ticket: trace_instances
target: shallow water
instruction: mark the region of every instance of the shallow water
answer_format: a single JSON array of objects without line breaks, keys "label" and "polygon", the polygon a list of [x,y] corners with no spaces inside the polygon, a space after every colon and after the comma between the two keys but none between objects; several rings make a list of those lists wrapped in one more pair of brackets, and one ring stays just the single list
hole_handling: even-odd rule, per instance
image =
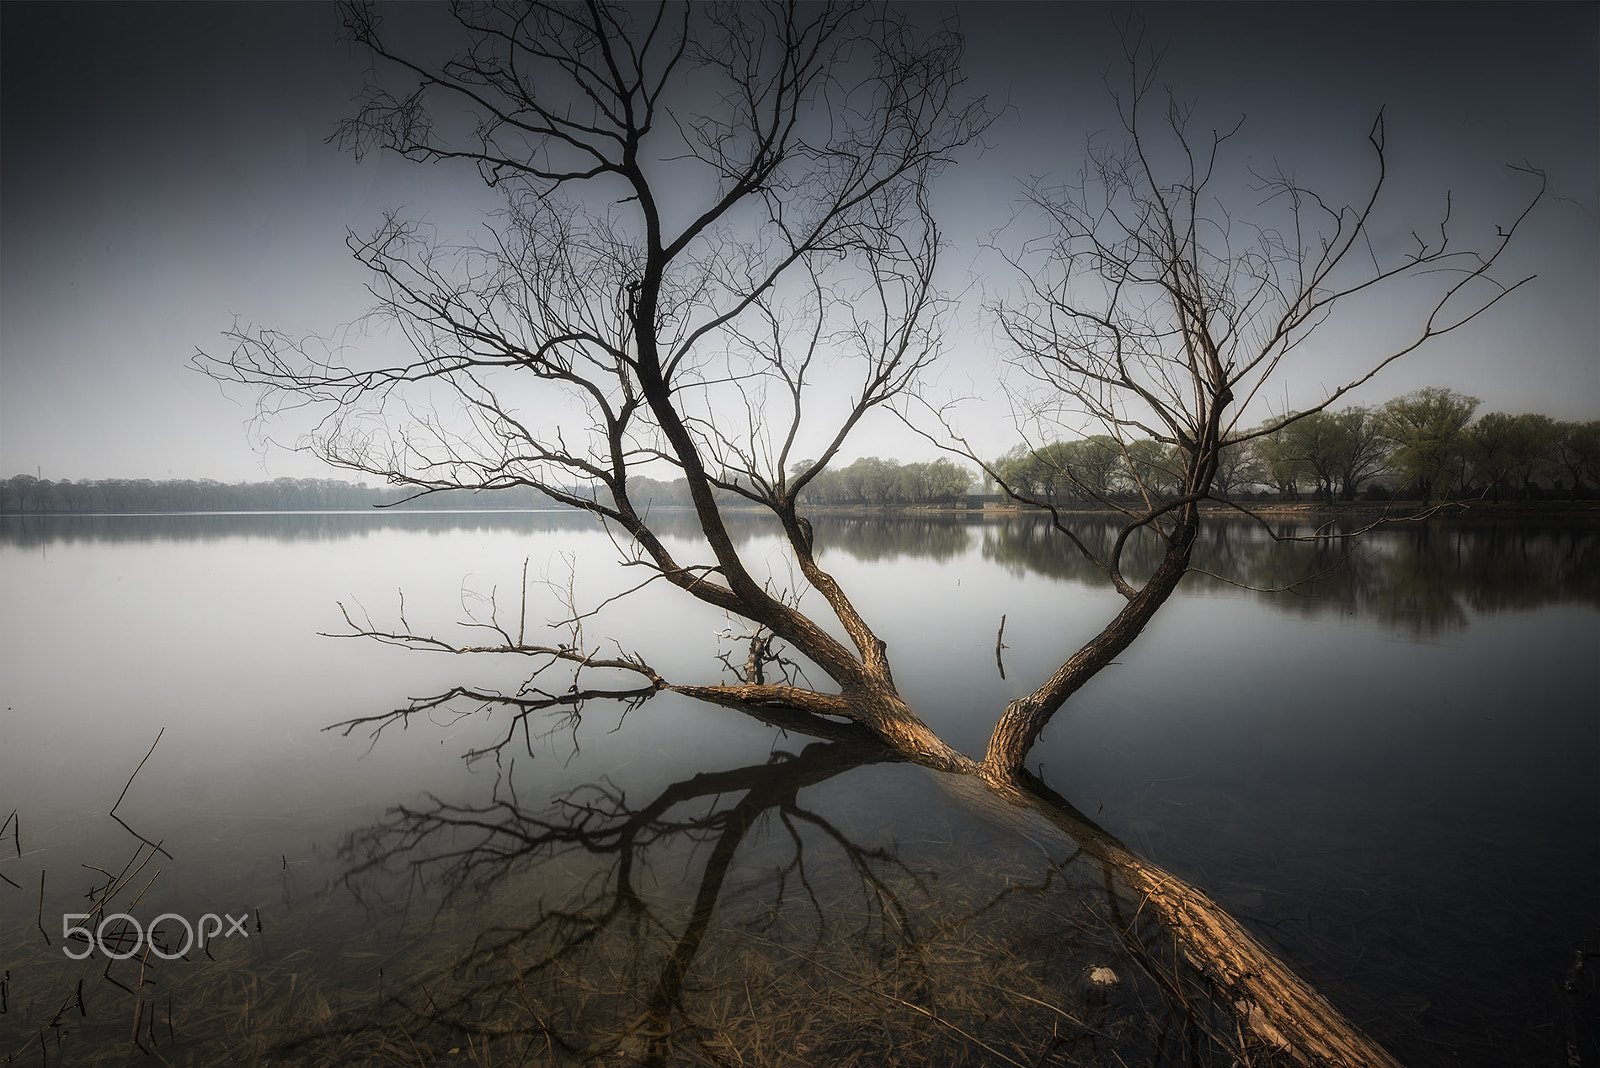
[{"label": "shallow water", "polygon": [[[0,942],[6,981],[0,1055],[146,1063],[142,1047],[180,1064],[232,1057],[404,1060],[408,1048],[478,1058],[849,1062],[1088,1063],[1185,1059],[1192,1044],[1125,932],[1131,915],[1069,840],[1044,826],[997,824],[926,770],[890,764],[666,694],[632,709],[592,701],[577,724],[457,699],[383,731],[322,729],[459,687],[515,692],[527,665],[415,652],[344,638],[339,606],[387,625],[403,613],[412,629],[462,637],[463,612],[517,626],[523,560],[529,561],[529,633],[562,613],[549,585],[592,605],[636,582],[603,533],[581,517],[529,514],[81,517],[0,520],[1,818],[14,811],[0,854]],[[1571,1041],[1593,1048],[1594,980],[1563,989],[1576,950],[1600,947],[1600,723],[1594,700],[1600,633],[1600,537],[1576,531],[1434,525],[1374,533],[1357,546],[1285,547],[1231,523],[1217,528],[1202,566],[1257,588],[1334,568],[1308,590],[1267,595],[1196,576],[1117,665],[1092,682],[1047,731],[1030,762],[1069,802],[1147,857],[1208,891],[1407,1063],[1551,1064]],[[1035,522],[848,518],[818,520],[821,556],[889,644],[899,682],[926,719],[959,749],[980,753],[993,717],[1110,617],[1117,599]],[[127,866],[111,905],[137,919],[240,916],[242,928],[183,961],[66,959],[62,923]],[[651,588],[585,623],[586,644],[613,637],[670,677],[717,681],[720,616]],[[754,522],[737,530],[751,556],[785,575],[771,532]],[[1115,988],[1085,981],[1099,965],[1119,973]],[[468,763],[461,754],[506,740],[505,749]],[[684,521],[676,549],[693,554],[693,529]],[[1004,679],[993,653],[1004,615]]]}]

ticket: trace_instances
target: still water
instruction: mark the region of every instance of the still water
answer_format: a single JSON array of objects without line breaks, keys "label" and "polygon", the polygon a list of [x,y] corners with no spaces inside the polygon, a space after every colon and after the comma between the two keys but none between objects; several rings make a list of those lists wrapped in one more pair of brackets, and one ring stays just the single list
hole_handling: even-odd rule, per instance
[{"label": "still water", "polygon": [[[581,516],[529,514],[29,517],[0,525],[0,820],[1,1055],[23,1063],[416,1062],[1182,1064],[1198,1045],[1162,962],[1166,946],[1068,837],[1037,821],[996,819],[939,775],[675,697],[519,711],[489,698],[518,692],[530,665],[401,649],[345,637],[343,614],[469,642],[468,621],[518,623],[525,561],[530,633],[563,616],[559,593],[591,606],[637,583],[604,533]],[[1594,1050],[1595,967],[1566,988],[1577,953],[1600,948],[1600,536],[1585,530],[1434,524],[1316,546],[1276,543],[1248,525],[1220,523],[1209,539],[1197,574],[1128,653],[1058,715],[1029,761],[1071,805],[1150,860],[1207,891],[1407,1064],[1550,1064]],[[923,717],[957,748],[979,755],[995,716],[1108,619],[1118,604],[1087,567],[1035,522],[842,517],[817,521],[820,555],[889,644],[899,682]],[[583,622],[585,647],[638,650],[668,679],[717,682],[731,621],[651,587]],[[788,576],[771,532],[755,523],[739,531],[747,555]],[[119,912],[162,933],[140,944],[127,919],[105,925],[98,947],[63,934]],[[323,729],[417,705],[408,719]],[[186,948],[186,925],[210,931],[210,946]],[[693,552],[685,516],[675,551]],[[1003,678],[994,654],[1004,616]]]}]

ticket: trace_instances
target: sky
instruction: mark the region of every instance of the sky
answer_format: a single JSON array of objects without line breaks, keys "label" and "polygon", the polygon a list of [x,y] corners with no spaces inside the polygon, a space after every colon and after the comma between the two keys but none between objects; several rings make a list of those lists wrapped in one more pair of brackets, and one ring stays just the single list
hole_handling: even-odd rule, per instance
[{"label": "sky", "polygon": [[[54,479],[213,478],[225,481],[335,475],[306,455],[260,446],[247,429],[254,399],[238,386],[224,390],[189,367],[195,350],[225,351],[222,333],[237,322],[323,335],[358,318],[371,303],[343,242],[345,231],[369,232],[390,208],[423,213],[443,233],[463,232],[497,203],[470,172],[371,156],[359,161],[325,141],[362,89],[368,61],[339,38],[336,12],[324,4],[34,4],[6,0],[0,14],[0,479],[20,472]],[[973,395],[958,417],[980,450],[997,455],[1017,439],[996,386],[1003,355],[981,307],[1012,283],[990,246],[1020,240],[1013,209],[1026,177],[1069,179],[1115,122],[1106,87],[1121,71],[1118,21],[1133,15],[1162,54],[1160,78],[1195,109],[1198,128],[1243,126],[1233,145],[1240,166],[1280,167],[1322,189],[1355,189],[1371,167],[1365,137],[1380,108],[1386,117],[1392,217],[1399,228],[1433,225],[1447,190],[1464,235],[1510,218],[1530,187],[1506,166],[1526,161],[1549,174],[1549,191],[1505,260],[1510,275],[1538,275],[1473,328],[1405,358],[1347,400],[1372,405],[1428,384],[1480,397],[1480,411],[1539,411],[1560,419],[1600,419],[1600,7],[1595,4],[1087,4],[970,2],[920,7],[916,18],[957,20],[967,40],[965,89],[1004,109],[976,150],[942,176],[934,197],[948,241],[946,285],[966,294],[931,393]],[[1292,407],[1339,380],[1365,355],[1358,329],[1286,372],[1275,401]],[[927,459],[932,449],[885,418],[867,423],[845,454]]]}]

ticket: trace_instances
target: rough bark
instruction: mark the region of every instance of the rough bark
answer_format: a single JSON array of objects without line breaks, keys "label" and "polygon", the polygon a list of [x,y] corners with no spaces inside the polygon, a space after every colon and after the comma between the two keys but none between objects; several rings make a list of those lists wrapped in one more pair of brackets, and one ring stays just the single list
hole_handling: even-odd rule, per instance
[{"label": "rough bark", "polygon": [[1400,1062],[1242,927],[1227,911],[1196,887],[1141,858],[1034,777],[1025,773],[1004,781],[989,780],[986,792],[950,779],[953,790],[1005,823],[1031,812],[1064,833],[1117,877],[1178,936],[1185,957],[1213,983],[1217,995],[1236,1016],[1242,1029],[1301,1064],[1345,1068],[1400,1068]]},{"label": "rough bark", "polygon": [[984,775],[1004,781],[1023,770],[1025,758],[1049,720],[1077,690],[1130,646],[1178,586],[1187,571],[1196,531],[1192,517],[1174,532],[1162,561],[1154,575],[1129,601],[1122,611],[1094,638],[1061,665],[1044,684],[1028,696],[1010,702],[992,731],[984,763]]}]

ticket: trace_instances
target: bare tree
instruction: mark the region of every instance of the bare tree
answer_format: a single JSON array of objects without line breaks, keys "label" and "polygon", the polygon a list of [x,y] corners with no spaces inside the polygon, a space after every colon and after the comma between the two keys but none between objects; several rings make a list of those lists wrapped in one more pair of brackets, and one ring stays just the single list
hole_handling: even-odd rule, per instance
[{"label": "bare tree", "polygon": [[[912,387],[938,351],[939,294],[933,279],[940,239],[925,196],[930,179],[989,119],[981,103],[958,104],[960,38],[947,32],[918,37],[894,12],[846,5],[761,4],[624,6],[490,3],[454,9],[469,44],[460,56],[432,67],[391,48],[370,8],[347,7],[346,27],[407,93],[376,84],[339,136],[357,151],[382,150],[424,163],[467,162],[506,199],[478,244],[449,248],[398,216],[349,247],[377,280],[378,313],[401,331],[410,353],[355,364],[358,354],[268,331],[236,330],[232,354],[200,358],[211,375],[262,387],[268,408],[309,405],[320,414],[307,446],[330,463],[426,491],[530,486],[616,526],[633,545],[631,564],[779,640],[818,667],[837,691],[750,681],[735,687],[670,687],[716,700],[779,704],[862,722],[900,750],[941,768],[976,767],[932,733],[899,696],[880,640],[840,586],[817,564],[796,497],[834,458],[860,419]],[[825,602],[849,639],[842,643],[741,558],[725,522],[719,491],[767,508],[780,521],[800,576]],[[630,495],[630,479],[663,467],[687,480],[707,557],[680,561]],[[849,400],[823,423],[807,408],[822,370],[837,384],[841,365],[855,378]],[[584,664],[590,654],[567,648],[556,659]],[[477,117],[467,129],[450,119],[462,107]],[[537,652],[506,634],[506,651]]]},{"label": "bare tree", "polygon": [[[929,182],[989,121],[983,105],[958,103],[960,37],[948,32],[919,35],[892,9],[799,3],[619,6],[483,3],[453,8],[466,49],[436,64],[391,43],[369,7],[346,8],[347,30],[376,59],[376,82],[339,135],[347,146],[434,164],[467,164],[506,201],[475,243],[450,247],[398,216],[348,245],[373,276],[378,314],[402,343],[400,354],[240,327],[231,353],[197,358],[210,375],[260,388],[266,412],[309,407],[318,420],[305,445],[331,463],[416,490],[533,488],[620,531],[630,565],[747,624],[750,658],[733,686],[670,681],[636,652],[602,652],[583,638],[584,610],[570,603],[568,641],[542,645],[491,613],[478,647],[351,619],[351,632],[411,647],[526,655],[537,670],[622,673],[636,680],[628,701],[662,689],[759,713],[776,705],[817,721],[852,720],[905,759],[982,778],[1004,801],[1058,810],[1023,774],[1034,739],[1074,691],[1128,646],[1182,581],[1224,449],[1283,426],[1240,431],[1237,414],[1344,299],[1418,275],[1449,278],[1415,336],[1307,412],[1317,411],[1409,350],[1469,322],[1515,286],[1492,287],[1491,270],[1515,223],[1483,255],[1455,251],[1446,231],[1394,261],[1363,266],[1383,178],[1383,120],[1371,132],[1377,175],[1365,202],[1337,209],[1285,176],[1265,181],[1295,225],[1257,229],[1242,248],[1226,217],[1211,218],[1207,188],[1228,135],[1193,139],[1179,110],[1168,112],[1179,174],[1166,180],[1143,124],[1148,80],[1122,106],[1128,149],[1095,154],[1081,186],[1032,189],[1045,237],[1018,256],[1031,297],[999,309],[1019,361],[1055,399],[1099,419],[1126,461],[1116,498],[1077,484],[1127,516],[1109,550],[1093,551],[1057,513],[1056,524],[1128,600],[1122,612],[1030,695],[1005,708],[981,762],[953,750],[902,699],[883,641],[816,555],[797,501],[869,413],[914,396],[920,373],[939,353],[938,229],[929,207]],[[1333,1063],[1392,1063],[1198,891],[1108,845],[1107,860],[1146,894],[1222,988],[1265,1015],[1261,1026],[1301,1053]],[[630,491],[631,480],[665,469],[685,479],[701,536],[699,558],[679,558]],[[724,511],[730,494],[775,516],[799,581],[786,589],[742,557]],[[1161,539],[1160,563],[1142,580],[1124,573],[1124,553],[1142,531]],[[816,405],[818,378],[852,382],[844,405]],[[826,605],[826,618],[797,607],[808,590]],[[537,708],[577,709],[553,688]]]},{"label": "bare tree", "polygon": [[[1484,248],[1459,249],[1453,241],[1448,197],[1435,230],[1384,258],[1380,209],[1386,182],[1384,117],[1380,113],[1368,134],[1373,176],[1361,196],[1342,206],[1282,172],[1254,177],[1261,220],[1236,218],[1219,192],[1233,130],[1199,134],[1191,128],[1191,111],[1167,91],[1165,112],[1151,125],[1157,94],[1154,65],[1142,62],[1137,38],[1124,34],[1133,88],[1117,98],[1123,136],[1117,144],[1092,146],[1085,169],[1071,185],[1034,181],[1027,193],[1030,240],[1010,254],[1023,293],[994,307],[1015,364],[1032,388],[1029,418],[1058,426],[1097,425],[1119,443],[1123,472],[1138,491],[1131,497],[1099,498],[1126,518],[1109,551],[1097,550],[1052,503],[1006,486],[1012,496],[1050,511],[1056,528],[1103,572],[1127,604],[1101,632],[1074,653],[1033,693],[1010,704],[991,735],[985,765],[991,775],[1016,773],[1039,733],[1074,692],[1128,647],[1185,577],[1208,500],[1250,514],[1229,498],[1218,472],[1227,450],[1273,435],[1317,414],[1403,356],[1471,322],[1529,279],[1504,284],[1495,275],[1496,262],[1543,191],[1543,174],[1526,167],[1539,189]],[[1360,313],[1361,302],[1383,293],[1409,300],[1415,316],[1412,331],[1371,356],[1364,369],[1301,411],[1244,430],[1240,416],[1315,335]],[[1153,572],[1133,577],[1124,567],[1124,554],[1141,537],[1156,537],[1164,552]],[[1152,442],[1165,448],[1161,464],[1150,463]]]}]

